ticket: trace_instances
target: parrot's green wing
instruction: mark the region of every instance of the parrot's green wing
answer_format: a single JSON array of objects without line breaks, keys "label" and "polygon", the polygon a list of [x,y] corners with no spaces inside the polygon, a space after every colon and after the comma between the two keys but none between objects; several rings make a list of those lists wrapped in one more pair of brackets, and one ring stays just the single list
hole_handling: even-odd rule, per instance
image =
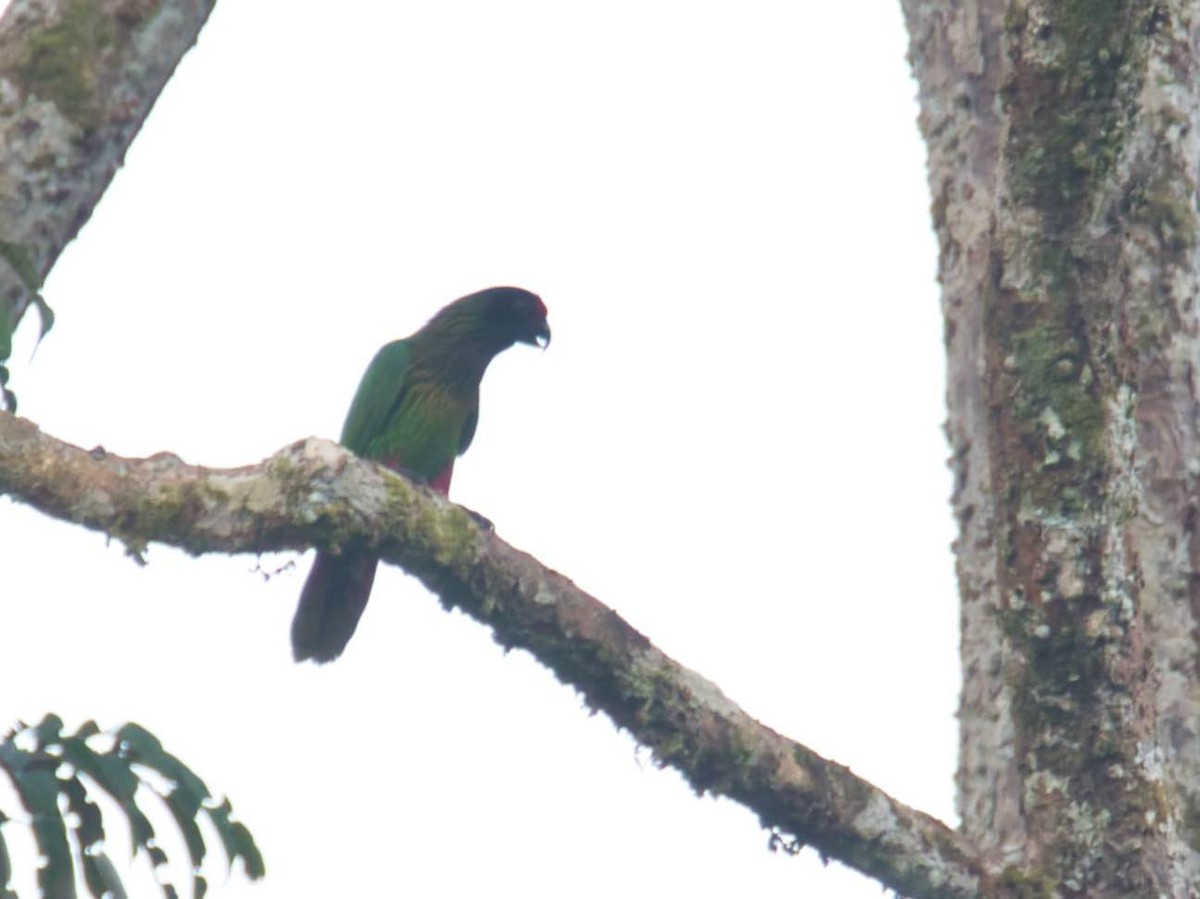
[{"label": "parrot's green wing", "polygon": [[464,426],[457,450],[458,455],[464,454],[472,442],[476,429],[478,421],[478,407],[476,407],[469,416]]},{"label": "parrot's green wing", "polygon": [[406,376],[411,354],[406,340],[397,340],[384,345],[370,363],[359,385],[344,423],[340,443],[360,456],[371,458],[370,444],[383,433],[390,418],[402,401],[406,385]]}]

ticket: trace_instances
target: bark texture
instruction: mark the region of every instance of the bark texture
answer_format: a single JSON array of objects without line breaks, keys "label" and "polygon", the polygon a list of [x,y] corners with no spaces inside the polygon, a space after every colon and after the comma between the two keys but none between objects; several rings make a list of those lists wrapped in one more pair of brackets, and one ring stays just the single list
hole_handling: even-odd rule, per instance
[{"label": "bark texture", "polygon": [[[41,282],[61,252],[86,221],[123,159],[126,151],[179,60],[195,41],[215,0],[12,0],[0,23],[0,215],[0,243],[6,245],[0,256],[0,324],[17,325],[32,299],[30,276]],[[18,270],[25,264],[31,272],[23,276]]]},{"label": "bark texture", "polygon": [[221,471],[191,466],[166,452],[146,459],[123,459],[98,448],[89,452],[43,435],[33,424],[0,411],[0,491],[49,514],[120,538],[138,555],[150,539],[194,552],[261,552],[317,546],[330,551],[361,545],[420,578],[448,607],[456,607],[490,627],[500,645],[525,649],[653,752],[658,763],[677,768],[697,791],[724,795],[748,807],[791,848],[808,844],[909,896],[926,897],[1020,896],[992,880],[966,839],[929,816],[905,806],[849,771],[755,721],[708,681],[667,657],[619,616],[565,578],[481,528],[467,513],[430,491],[326,441],[312,439],[287,448],[258,465]]},{"label": "bark texture", "polygon": [[[1200,689],[1196,648],[1200,610],[1200,444],[1197,202],[1200,126],[1198,9],[1183,0],[902,0],[920,92],[946,319],[949,423],[954,465],[964,673],[959,789],[962,832],[953,831],[750,718],[711,684],[669,659],[609,609],[428,492],[323,440],[298,443],[254,467],[208,471],[168,455],[129,460],[64,444],[0,412],[0,493],[123,540],[136,557],[151,539],[199,553],[363,546],[416,575],[443,600],[489,625],[500,644],[527,649],[695,786],[742,802],[796,845],[806,843],[913,897],[1184,897],[1200,895]],[[213,0],[14,0],[0,24],[0,334],[5,339],[62,249],[86,221],[164,83],[208,16]]]},{"label": "bark texture", "polygon": [[1198,810],[1196,611],[1197,354],[1196,288],[1197,36],[1194,5],[1182,2],[967,0],[959,5],[903,0],[920,93],[947,326],[949,430],[956,476],[957,551],[962,600],[964,683],[959,787],[963,828],[995,864],[1022,866],[1009,875],[1039,896],[1197,896]]}]

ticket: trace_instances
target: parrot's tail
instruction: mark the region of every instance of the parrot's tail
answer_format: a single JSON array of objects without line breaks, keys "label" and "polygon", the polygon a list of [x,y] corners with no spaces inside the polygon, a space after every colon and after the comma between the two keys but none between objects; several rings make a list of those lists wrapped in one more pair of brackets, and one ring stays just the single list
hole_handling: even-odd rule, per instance
[{"label": "parrot's tail", "polygon": [[311,659],[319,663],[331,661],[341,654],[354,632],[370,595],[378,560],[374,555],[351,551],[336,555],[318,552],[301,594],[291,631],[293,654],[297,662]]}]

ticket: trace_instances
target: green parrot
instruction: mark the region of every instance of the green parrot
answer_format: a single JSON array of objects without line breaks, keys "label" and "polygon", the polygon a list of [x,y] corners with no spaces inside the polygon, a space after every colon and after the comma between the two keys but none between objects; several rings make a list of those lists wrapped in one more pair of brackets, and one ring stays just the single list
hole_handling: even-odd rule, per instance
[{"label": "green parrot", "polygon": [[[340,443],[358,455],[427,482],[430,488],[447,495],[456,458],[469,448],[478,419],[480,381],[494,356],[518,342],[547,347],[550,339],[546,307],[537,295],[516,287],[494,287],[459,298],[439,311],[427,324],[410,337],[388,343],[378,351],[361,380],[344,423]],[[351,638],[369,597],[379,559],[367,548],[346,547],[339,555],[318,552],[300,597],[291,632],[294,659],[323,663],[338,658]]]}]

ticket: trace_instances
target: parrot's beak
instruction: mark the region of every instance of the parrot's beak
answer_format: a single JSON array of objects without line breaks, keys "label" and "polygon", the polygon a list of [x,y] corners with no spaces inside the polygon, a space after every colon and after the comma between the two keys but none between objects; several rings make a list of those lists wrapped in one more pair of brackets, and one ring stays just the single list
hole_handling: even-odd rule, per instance
[{"label": "parrot's beak", "polygon": [[545,350],[549,345],[551,341],[551,333],[547,322],[542,322],[535,332],[534,336],[536,345]]}]

